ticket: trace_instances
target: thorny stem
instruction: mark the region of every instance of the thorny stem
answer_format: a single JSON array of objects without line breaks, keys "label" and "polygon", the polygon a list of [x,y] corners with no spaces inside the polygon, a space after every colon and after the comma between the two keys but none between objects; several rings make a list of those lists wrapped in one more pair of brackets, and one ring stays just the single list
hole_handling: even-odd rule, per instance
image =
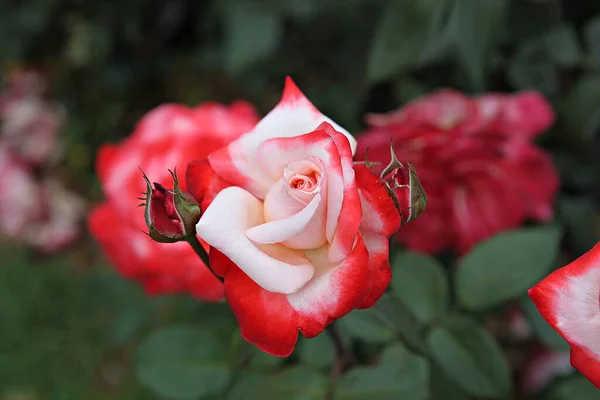
[{"label": "thorny stem", "polygon": [[208,254],[203,247],[195,234],[193,234],[186,237],[186,240],[190,245],[195,252],[210,271],[219,281],[223,282],[224,280],[222,277],[216,274],[210,265],[209,258]]},{"label": "thorny stem", "polygon": [[356,360],[352,351],[345,346],[337,326],[334,321],[331,324],[327,326],[326,330],[332,341],[335,351],[335,361],[330,374],[330,380],[326,398],[328,400],[333,399],[335,383],[342,373],[358,364],[357,360]]}]

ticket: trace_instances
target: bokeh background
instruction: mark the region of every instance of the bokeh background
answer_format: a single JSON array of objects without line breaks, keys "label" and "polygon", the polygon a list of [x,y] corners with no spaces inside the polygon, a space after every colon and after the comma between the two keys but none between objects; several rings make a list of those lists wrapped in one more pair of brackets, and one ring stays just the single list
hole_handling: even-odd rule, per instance
[{"label": "bokeh background", "polygon": [[[6,167],[7,156],[0,147],[0,217],[4,219],[0,242],[0,400],[76,399],[140,399],[201,398],[182,381],[173,387],[153,381],[169,378],[168,371],[153,371],[155,360],[146,353],[162,354],[166,364],[182,345],[156,340],[148,344],[148,334],[163,327],[192,321],[215,330],[228,329],[233,323],[225,305],[204,305],[183,294],[148,298],[138,286],[117,276],[85,229],[86,210],[104,198],[94,170],[95,153],[102,143],[119,141],[131,132],[142,114],[165,102],[195,105],[208,99],[228,103],[240,98],[252,102],[263,115],[278,101],[285,76],[290,75],[319,109],[353,133],[363,131],[365,113],[393,111],[410,100],[442,88],[453,88],[472,95],[533,89],[545,95],[558,117],[551,129],[537,140],[551,154],[561,178],[561,189],[554,206],[556,223],[562,226],[562,238],[555,266],[563,265],[591,248],[599,240],[600,160],[600,2],[585,0],[154,0],[85,1],[38,0],[0,1],[0,64],[3,84],[0,98],[1,118],[0,142],[15,147],[28,157],[21,170]],[[526,393],[519,383],[523,366],[540,343],[556,343],[556,339],[536,315],[515,316],[517,323],[535,327],[536,338],[513,342],[500,334],[513,318],[506,314],[512,303],[487,315],[488,328],[498,337],[514,372],[514,388],[506,398],[600,399],[600,393],[558,361],[541,362],[539,370],[566,371],[570,376],[545,380],[538,394]],[[390,321],[355,317],[349,329],[362,340],[356,354],[375,354],[390,334]],[[302,340],[293,360],[326,374],[333,362],[332,350],[324,335],[305,346]],[[281,381],[286,389],[268,399],[320,399],[324,397],[313,377],[298,376]],[[251,369],[271,371],[288,362],[257,353],[234,335],[230,338],[237,358],[253,353]],[[432,400],[478,398],[437,388],[429,395]],[[384,373],[368,371],[351,381],[363,386]],[[251,398],[252,389],[235,389],[228,398]],[[6,106],[18,100],[26,104],[17,110]],[[368,396],[374,400],[391,398],[375,392]],[[366,398],[347,394],[338,399]],[[224,394],[212,394],[212,399],[226,398]]]}]

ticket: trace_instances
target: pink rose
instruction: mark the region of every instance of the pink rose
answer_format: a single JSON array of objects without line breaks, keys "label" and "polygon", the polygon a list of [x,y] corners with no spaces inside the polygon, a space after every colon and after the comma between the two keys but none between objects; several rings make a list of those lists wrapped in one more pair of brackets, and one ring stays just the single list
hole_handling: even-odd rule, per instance
[{"label": "pink rose", "polygon": [[242,336],[266,352],[278,356],[287,356],[293,351],[299,331],[306,337],[316,337],[329,323],[354,309],[370,307],[382,295],[390,280],[388,239],[401,226],[400,214],[382,181],[364,165],[352,163],[357,142],[347,131],[320,113],[288,77],[280,103],[250,131],[227,146],[210,154],[207,162],[194,162],[188,167],[187,188],[206,209],[197,226],[197,233],[211,246],[210,257],[213,270],[224,277],[226,297],[239,323]]}]

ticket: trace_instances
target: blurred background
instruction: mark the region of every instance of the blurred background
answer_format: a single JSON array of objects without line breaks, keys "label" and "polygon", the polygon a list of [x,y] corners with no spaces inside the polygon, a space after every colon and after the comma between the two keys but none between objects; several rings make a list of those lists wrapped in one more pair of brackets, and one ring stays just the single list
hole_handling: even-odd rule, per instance
[{"label": "blurred background", "polygon": [[[541,92],[553,106],[558,120],[537,143],[552,154],[562,185],[555,206],[556,218],[565,233],[559,253],[567,262],[591,248],[598,241],[600,191],[600,2],[587,0],[165,0],[108,0],[97,2],[74,0],[1,0],[0,5],[0,219],[0,400],[77,399],[164,399],[136,377],[137,346],[150,330],[164,325],[202,319],[218,327],[227,312],[225,305],[203,305],[182,294],[150,298],[135,284],[117,276],[85,229],[86,210],[104,198],[94,168],[96,150],[105,142],[116,142],[130,134],[141,115],[166,101],[194,105],[209,99],[226,103],[239,99],[251,101],[263,115],[278,101],[285,76],[290,75],[320,110],[355,134],[365,129],[365,113],[393,111],[411,100],[441,88],[453,88],[471,95],[532,89]],[[600,395],[580,380],[544,389],[548,399],[597,399]],[[281,361],[268,358],[256,362],[273,369]],[[314,363],[314,347],[298,355]],[[510,398],[530,398],[518,386]],[[524,342],[511,357],[526,353],[530,342]],[[332,361],[317,359],[319,369]],[[320,399],[308,396],[271,398]]]}]

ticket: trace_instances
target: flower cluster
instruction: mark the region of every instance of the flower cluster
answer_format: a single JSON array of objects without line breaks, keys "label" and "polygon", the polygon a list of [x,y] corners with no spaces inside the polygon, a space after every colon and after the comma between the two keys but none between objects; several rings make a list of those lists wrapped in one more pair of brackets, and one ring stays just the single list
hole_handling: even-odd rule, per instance
[{"label": "flower cluster", "polygon": [[80,221],[85,213],[85,205],[81,198],[68,190],[57,180],[46,173],[50,164],[56,159],[58,134],[62,115],[60,109],[43,99],[44,89],[43,80],[38,73],[26,70],[19,70],[8,75],[6,87],[0,94],[0,171],[0,237],[30,245],[43,252],[54,252],[75,241],[80,233]]},{"label": "flower cluster", "polygon": [[488,94],[474,99],[452,90],[441,90],[431,95],[418,99],[399,110],[388,114],[369,115],[368,120],[370,128],[359,137],[358,155],[363,156],[367,152],[368,161],[383,162],[388,156],[389,143],[392,138],[400,158],[412,161],[419,172],[419,176],[428,197],[428,208],[423,217],[396,234],[398,241],[413,249],[430,253],[451,249],[463,255],[475,244],[499,232],[517,227],[527,219],[546,221],[552,218],[552,204],[559,185],[559,179],[549,156],[530,142],[553,123],[554,115],[550,106],[543,97],[534,92],[524,92],[514,95]]}]

